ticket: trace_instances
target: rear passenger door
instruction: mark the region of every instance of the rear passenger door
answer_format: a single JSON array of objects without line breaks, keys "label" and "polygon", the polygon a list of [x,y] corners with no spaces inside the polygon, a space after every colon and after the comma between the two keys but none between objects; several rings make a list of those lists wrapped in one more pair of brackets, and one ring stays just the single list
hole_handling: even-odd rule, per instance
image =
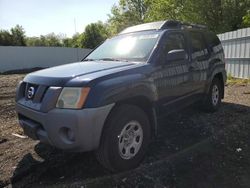
[{"label": "rear passenger door", "polygon": [[207,47],[204,36],[203,36],[202,32],[196,31],[189,31],[189,42],[191,49],[191,62],[189,70],[191,74],[191,78],[193,87],[193,90],[197,93],[201,93],[204,91],[207,78],[207,71],[209,67],[209,61],[210,55],[208,50]]},{"label": "rear passenger door", "polygon": [[[155,83],[157,87],[159,98],[159,105],[162,106],[162,112],[166,112],[174,110],[173,108],[180,108],[180,105],[184,105],[183,100],[186,96],[186,95],[192,91],[192,87],[191,87],[189,71],[188,72],[189,64],[188,59],[187,42],[184,34],[181,32],[175,31],[177,32],[171,32],[166,33],[161,43],[160,60],[157,71],[154,73]],[[185,50],[187,54],[186,60],[179,60],[171,62],[167,61],[167,53],[173,50]],[[176,105],[177,102],[179,105]]]}]

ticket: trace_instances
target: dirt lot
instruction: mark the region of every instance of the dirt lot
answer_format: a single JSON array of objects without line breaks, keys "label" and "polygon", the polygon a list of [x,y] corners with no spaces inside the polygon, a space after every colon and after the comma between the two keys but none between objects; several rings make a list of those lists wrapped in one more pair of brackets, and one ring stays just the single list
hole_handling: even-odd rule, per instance
[{"label": "dirt lot", "polygon": [[211,114],[204,113],[195,107],[190,107],[177,114],[171,115],[161,121],[159,135],[151,145],[148,154],[142,164],[137,169],[127,172],[116,174],[111,174],[100,166],[95,159],[93,153],[66,153],[51,147],[39,143],[28,138],[20,138],[11,134],[16,133],[22,135],[22,131],[17,123],[14,105],[15,86],[23,77],[23,75],[0,75],[0,187],[46,187],[154,187],[207,188],[250,188],[250,84],[242,84],[230,85],[226,87],[225,99],[219,112]]}]

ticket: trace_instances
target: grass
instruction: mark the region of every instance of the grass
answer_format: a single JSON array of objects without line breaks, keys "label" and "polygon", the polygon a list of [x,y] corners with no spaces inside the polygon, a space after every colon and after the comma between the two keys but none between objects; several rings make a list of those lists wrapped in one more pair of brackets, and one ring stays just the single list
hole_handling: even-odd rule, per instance
[{"label": "grass", "polygon": [[244,79],[231,77],[233,76],[230,74],[227,76],[227,83],[225,84],[230,85],[245,85],[250,84],[250,79]]}]

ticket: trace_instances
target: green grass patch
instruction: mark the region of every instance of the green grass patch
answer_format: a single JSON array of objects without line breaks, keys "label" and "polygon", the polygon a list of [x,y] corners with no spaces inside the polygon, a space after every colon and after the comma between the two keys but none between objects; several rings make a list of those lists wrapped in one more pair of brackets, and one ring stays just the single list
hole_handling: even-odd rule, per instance
[{"label": "green grass patch", "polygon": [[227,77],[227,85],[245,85],[250,84],[250,79],[244,79],[231,77],[233,76],[229,74]]}]

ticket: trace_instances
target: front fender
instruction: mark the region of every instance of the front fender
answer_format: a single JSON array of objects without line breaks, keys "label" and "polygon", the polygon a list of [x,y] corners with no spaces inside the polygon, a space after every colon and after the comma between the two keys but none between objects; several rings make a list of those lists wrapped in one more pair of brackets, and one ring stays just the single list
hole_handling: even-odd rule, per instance
[{"label": "front fender", "polygon": [[128,75],[125,75],[105,80],[98,83],[92,88],[87,99],[85,106],[87,109],[87,107],[92,108],[118,102],[119,101],[137,96],[141,96],[145,97],[151,101],[156,101],[158,97],[157,91],[155,86],[145,75],[139,74],[132,74]]}]

